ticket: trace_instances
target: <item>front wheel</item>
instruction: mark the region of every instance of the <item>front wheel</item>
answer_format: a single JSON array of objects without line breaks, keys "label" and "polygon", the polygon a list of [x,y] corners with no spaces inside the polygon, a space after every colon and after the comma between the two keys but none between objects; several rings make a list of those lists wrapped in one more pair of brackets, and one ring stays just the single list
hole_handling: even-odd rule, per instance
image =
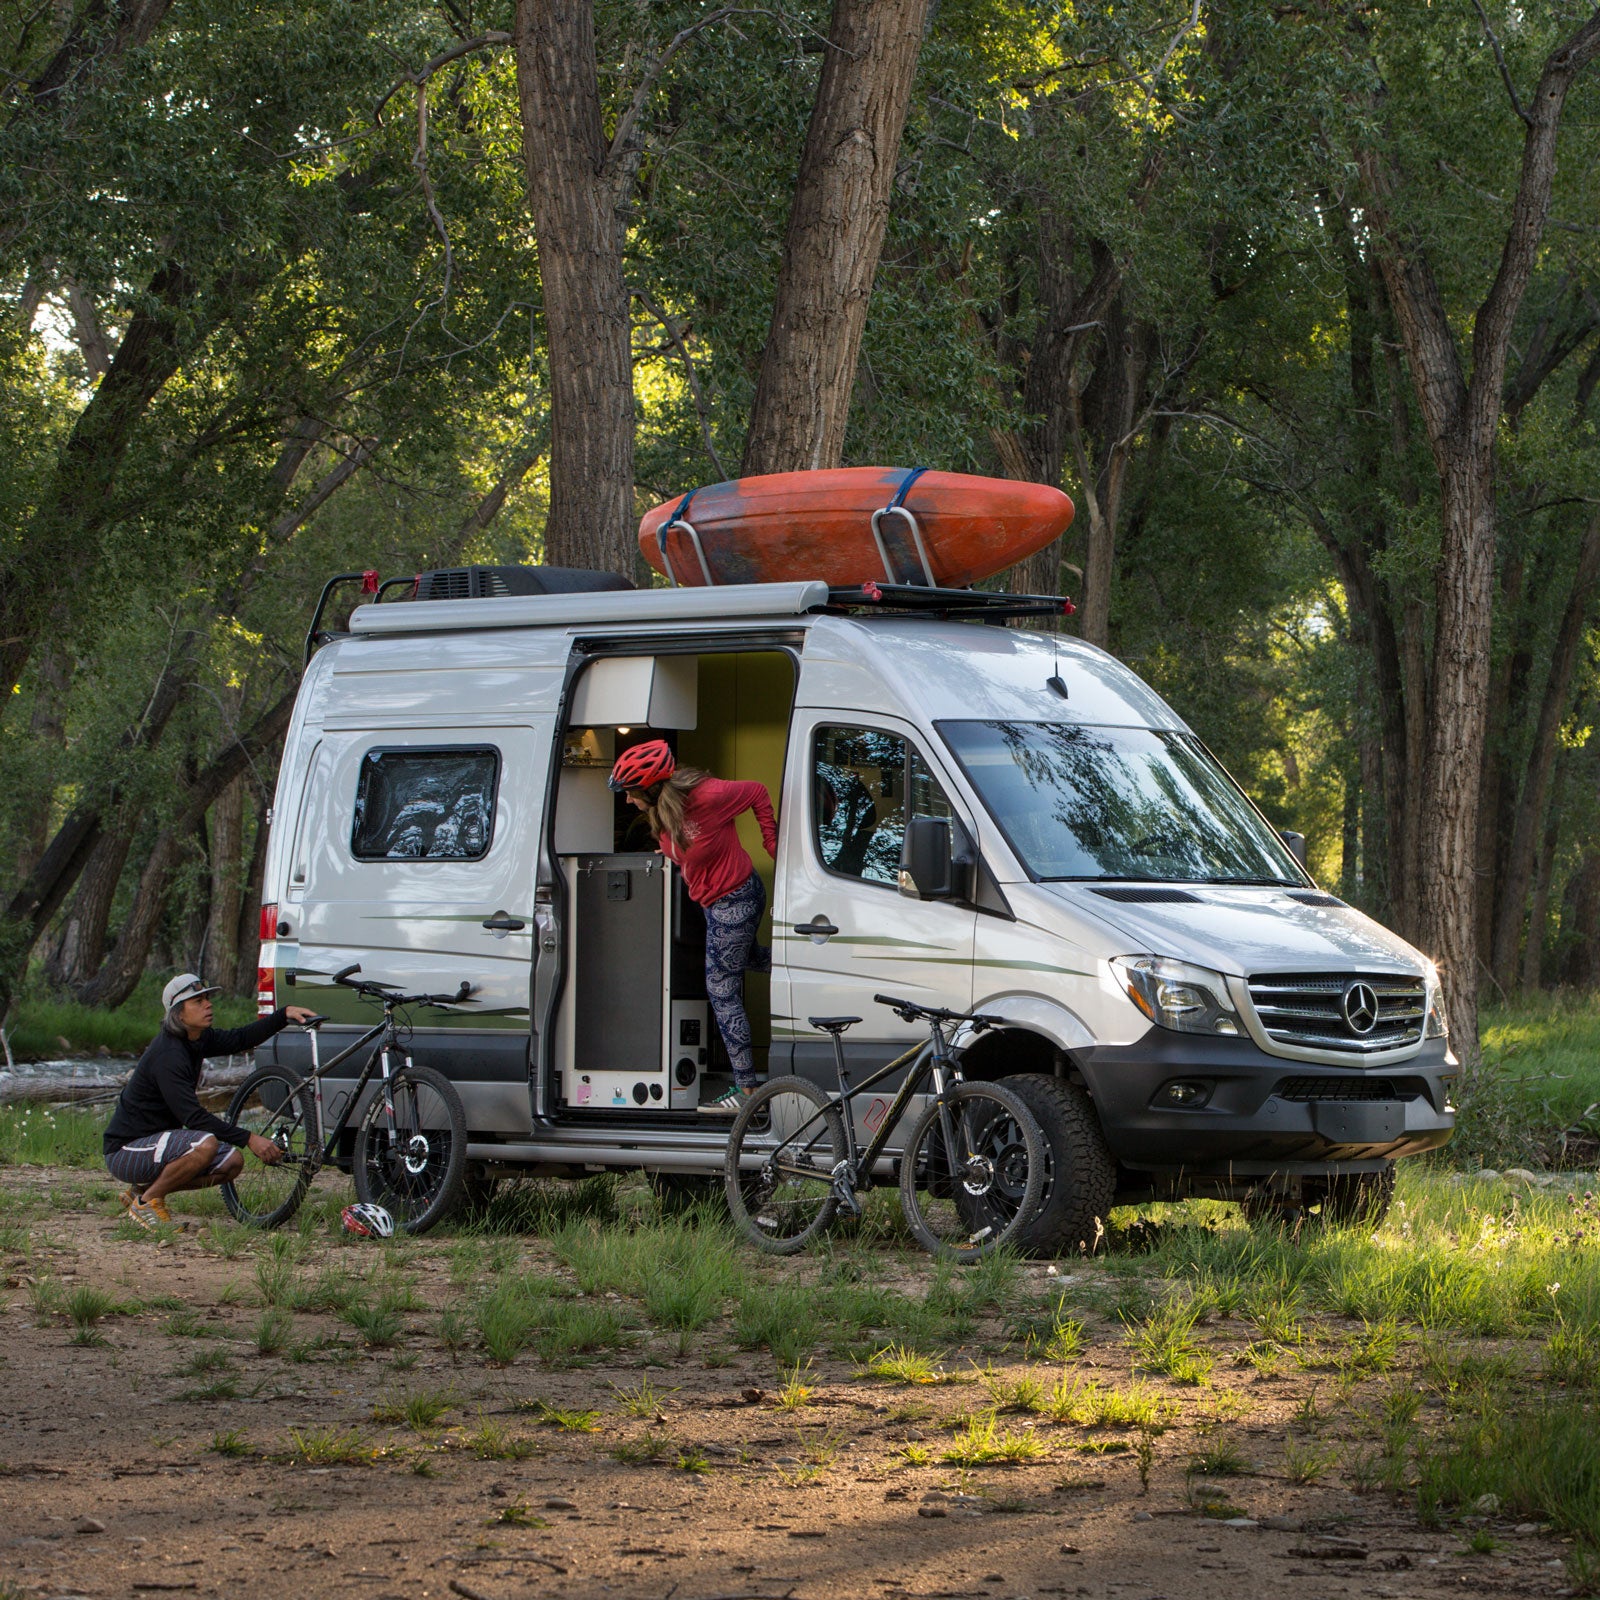
[{"label": "front wheel", "polygon": [[1046,1158],[1043,1140],[1033,1117],[1019,1096],[996,1083],[960,1083],[930,1104],[911,1135],[901,1162],[901,1197],[908,1223],[919,1242],[933,1254],[972,1262],[1006,1244],[1015,1244],[1036,1213],[1044,1186]]},{"label": "front wheel", "polygon": [[434,1069],[412,1063],[395,1072],[388,1081],[388,1094],[381,1082],[361,1118],[354,1149],[354,1181],[359,1201],[380,1205],[389,1212],[398,1230],[417,1235],[428,1230],[451,1211],[461,1196],[466,1171],[466,1121],[459,1095],[448,1079]]},{"label": "front wheel", "polygon": [[795,1254],[827,1228],[837,1209],[832,1187],[834,1168],[846,1158],[844,1122],[830,1099],[813,1083],[793,1075],[771,1079],[744,1101],[730,1132],[725,1171],[725,1187],[729,1209],[740,1235],[759,1248],[773,1254]]},{"label": "front wheel", "polygon": [[266,1067],[254,1071],[237,1090],[226,1113],[228,1121],[279,1146],[284,1158],[270,1166],[245,1150],[243,1170],[236,1179],[220,1186],[223,1202],[234,1219],[251,1227],[274,1228],[294,1217],[319,1166],[320,1151],[316,1147],[313,1097],[309,1086],[284,1068]]}]

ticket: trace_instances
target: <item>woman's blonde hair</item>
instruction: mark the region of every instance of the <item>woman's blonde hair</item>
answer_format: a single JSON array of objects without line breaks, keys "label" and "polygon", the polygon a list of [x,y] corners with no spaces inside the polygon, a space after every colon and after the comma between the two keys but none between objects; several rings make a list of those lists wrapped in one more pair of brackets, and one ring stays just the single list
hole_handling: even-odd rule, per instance
[{"label": "woman's blonde hair", "polygon": [[643,791],[648,801],[645,814],[649,826],[656,835],[668,839],[676,850],[683,851],[691,841],[693,836],[687,823],[686,801],[687,793],[710,775],[706,770],[680,765],[665,782]]}]

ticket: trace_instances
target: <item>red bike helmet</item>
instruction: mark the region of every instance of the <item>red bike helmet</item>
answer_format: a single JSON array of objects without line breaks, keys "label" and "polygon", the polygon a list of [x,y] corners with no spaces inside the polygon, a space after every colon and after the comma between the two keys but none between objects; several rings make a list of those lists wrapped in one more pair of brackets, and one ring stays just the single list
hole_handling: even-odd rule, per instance
[{"label": "red bike helmet", "polygon": [[634,746],[624,752],[615,763],[608,781],[612,791],[645,790],[670,778],[676,767],[676,760],[668,744],[663,740],[655,740]]}]

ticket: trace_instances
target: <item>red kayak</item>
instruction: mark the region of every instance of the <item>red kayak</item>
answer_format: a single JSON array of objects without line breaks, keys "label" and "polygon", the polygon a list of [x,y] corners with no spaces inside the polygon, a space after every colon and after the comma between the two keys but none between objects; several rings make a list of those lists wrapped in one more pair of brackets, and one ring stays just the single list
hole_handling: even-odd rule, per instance
[{"label": "red kayak", "polygon": [[682,586],[816,580],[843,587],[871,580],[962,588],[1000,572],[1050,543],[1071,526],[1074,504],[1061,490],[1040,484],[919,469],[862,467],[750,477],[712,485],[655,506],[640,522],[639,545],[650,566]]}]

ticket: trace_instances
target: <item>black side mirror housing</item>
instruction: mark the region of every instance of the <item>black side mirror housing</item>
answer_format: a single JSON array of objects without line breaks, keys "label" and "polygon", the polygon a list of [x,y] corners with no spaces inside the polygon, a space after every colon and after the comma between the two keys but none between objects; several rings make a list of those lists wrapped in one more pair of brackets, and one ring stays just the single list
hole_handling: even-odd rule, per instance
[{"label": "black side mirror housing", "polygon": [[970,886],[975,857],[971,840],[960,823],[952,819],[915,815],[909,821],[903,841],[898,885],[902,893],[923,900],[970,898]]},{"label": "black side mirror housing", "polygon": [[1281,831],[1280,836],[1296,860],[1303,868],[1307,868],[1307,858],[1306,839],[1303,834],[1292,831]]}]

